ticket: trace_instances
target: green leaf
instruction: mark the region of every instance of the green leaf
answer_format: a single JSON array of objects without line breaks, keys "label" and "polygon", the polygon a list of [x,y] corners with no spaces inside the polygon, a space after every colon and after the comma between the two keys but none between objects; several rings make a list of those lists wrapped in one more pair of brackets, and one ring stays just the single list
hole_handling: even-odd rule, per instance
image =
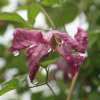
[{"label": "green leaf", "polygon": [[100,98],[100,94],[97,92],[92,92],[89,96],[88,100],[99,100]]},{"label": "green leaf", "polygon": [[[20,5],[22,6],[18,6],[16,10],[17,11],[21,10],[25,10],[28,9],[28,5]],[[29,6],[30,6],[30,5],[29,4]]]},{"label": "green leaf", "polygon": [[14,88],[18,88],[19,84],[18,80],[14,78],[14,79],[11,80],[4,83],[3,84],[4,87],[9,87]]},{"label": "green leaf", "polygon": [[0,7],[4,6],[8,4],[8,0],[0,0]]},{"label": "green leaf", "polygon": [[0,90],[0,96],[14,89],[15,88],[9,87],[4,87],[4,88]]},{"label": "green leaf", "polygon": [[8,92],[9,91],[13,90],[14,89],[18,88],[19,84],[18,80],[17,79],[13,79],[9,81],[8,81],[4,83],[3,82],[3,87],[0,91],[0,96]]},{"label": "green leaf", "polygon": [[9,21],[21,23],[26,24],[25,20],[20,16],[16,13],[3,12],[0,12],[0,20],[5,21]]},{"label": "green leaf", "polygon": [[20,75],[15,78],[19,81],[19,87],[22,87],[23,86],[27,76],[27,74],[23,74],[25,75]]},{"label": "green leaf", "polygon": [[3,35],[4,31],[5,32],[8,25],[9,24],[4,21],[0,21],[0,35]]},{"label": "green leaf", "polygon": [[14,78],[8,81],[3,83],[2,86],[3,86],[1,90],[0,91],[0,96],[14,89],[17,89],[22,86],[26,78],[26,73],[25,75],[21,75]]},{"label": "green leaf", "polygon": [[42,92],[38,92],[40,93],[33,93],[31,96],[31,100],[43,100],[42,97],[43,99]]},{"label": "green leaf", "polygon": [[[37,85],[40,84],[44,83],[46,80],[46,74],[45,76],[42,72],[42,70],[43,72],[44,70],[47,75],[46,70],[43,68],[41,66],[36,74],[35,78],[37,82]],[[34,84],[34,79],[33,82]],[[41,77],[42,77],[42,78],[41,79]]]},{"label": "green leaf", "polygon": [[28,7],[28,21],[31,25],[32,24],[35,22],[36,15],[37,16],[40,11],[40,9],[37,4],[38,3],[33,2],[35,3],[30,4]]},{"label": "green leaf", "polygon": [[44,8],[47,12],[51,18],[55,26],[60,27],[66,24],[67,23],[71,22],[77,15],[78,13],[78,8],[75,4],[70,2],[65,2],[67,3],[63,3],[62,5],[54,7],[48,6],[44,6]]},{"label": "green leaf", "polygon": [[60,0],[43,0],[40,2],[44,5],[51,5],[60,3]]},{"label": "green leaf", "polygon": [[50,64],[52,64],[56,62],[57,60],[61,59],[61,56],[57,53],[59,52],[53,51],[52,51],[46,55],[40,60],[40,64],[42,67],[46,67]]}]

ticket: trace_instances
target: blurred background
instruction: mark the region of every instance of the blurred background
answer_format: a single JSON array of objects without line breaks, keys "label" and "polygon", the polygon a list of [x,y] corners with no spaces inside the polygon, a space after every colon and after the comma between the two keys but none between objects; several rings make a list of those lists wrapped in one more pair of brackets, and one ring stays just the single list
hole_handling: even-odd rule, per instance
[{"label": "blurred background", "polygon": [[[51,17],[57,29],[64,32],[65,30],[73,37],[77,31],[77,27],[80,27],[87,31],[89,40],[87,54],[87,58],[84,63],[81,67],[75,89],[72,96],[72,100],[100,100],[100,0],[42,0],[42,4],[44,8]],[[26,21],[28,20],[28,15],[27,11],[34,1],[35,0],[0,0],[0,88],[2,87],[2,83],[11,79],[16,76],[19,76],[19,79],[25,83],[25,84],[16,90],[16,89],[12,90],[1,96],[0,95],[0,100],[56,100],[54,95],[53,94],[47,86],[42,86],[33,88],[29,88],[25,86],[32,86],[27,75],[28,71],[24,55],[24,51],[21,51],[18,56],[18,54],[12,54],[8,52],[8,48],[9,48],[11,44],[11,40],[13,37],[13,31],[17,28],[26,28],[31,29],[33,26],[33,29],[47,30],[51,29],[50,23],[49,22],[46,18],[42,11],[38,10],[37,6],[35,4],[31,10],[34,17],[30,17],[33,19],[33,22],[29,21],[30,22],[26,25],[16,20],[17,18],[16,16],[11,17],[7,16],[7,17],[4,16],[4,12],[15,13],[17,14]],[[72,81],[68,79],[64,80],[63,77],[63,72],[59,70],[50,74],[55,74],[55,79],[50,80],[50,84],[52,88],[56,94],[59,99],[60,100],[66,100],[67,95],[71,82]],[[35,84],[43,83],[44,82],[46,77],[46,73],[44,69],[40,68],[34,81]],[[6,91],[0,91],[0,94],[4,93]]]}]

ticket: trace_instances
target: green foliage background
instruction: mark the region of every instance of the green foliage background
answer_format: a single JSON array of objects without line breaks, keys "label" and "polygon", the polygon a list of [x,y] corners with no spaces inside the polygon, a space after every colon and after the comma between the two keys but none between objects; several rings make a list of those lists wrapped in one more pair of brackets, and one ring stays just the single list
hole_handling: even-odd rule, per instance
[{"label": "green foliage background", "polygon": [[[100,51],[100,4],[100,0],[41,0],[41,4],[42,6],[47,12],[53,21],[58,30],[62,30],[63,26],[68,23],[74,20],[78,14],[79,15],[82,12],[84,12],[86,16],[89,27],[87,31],[89,39],[88,50],[88,56],[86,60],[82,66],[81,67],[78,80],[75,89],[73,96],[72,95],[72,100],[100,100]],[[4,45],[0,43],[0,58],[3,58],[6,62],[6,64],[0,68],[0,83],[3,87],[0,91],[0,95],[2,95],[7,92],[11,90],[16,89],[18,95],[20,95],[26,92],[26,91],[30,91],[31,96],[31,100],[56,100],[53,94],[50,95],[45,97],[41,91],[37,93],[31,92],[29,87],[28,86],[26,78],[27,75],[26,75],[28,71],[24,56],[24,51],[21,51],[20,55],[18,57],[14,57],[12,54],[8,52],[8,49],[10,45]],[[3,36],[9,24],[12,24],[15,28],[20,27],[20,28],[35,29],[33,26],[34,25],[36,16],[41,12],[41,8],[39,6],[36,2],[33,2],[36,0],[24,0],[22,1],[23,3],[18,2],[18,4],[17,8],[13,13],[9,12],[9,13],[1,11],[2,8],[10,3],[6,0],[0,0],[0,32],[0,36]],[[65,82],[64,83],[63,78],[58,77],[56,81],[56,87],[57,85],[60,91],[58,95],[57,93],[57,97],[61,100],[65,100],[67,96],[67,92],[66,92],[69,88],[71,81]],[[18,71],[18,73],[12,77],[15,77],[11,80],[7,82],[5,82],[5,77],[4,73],[13,68],[16,68]],[[27,10],[27,14],[28,20],[26,21],[20,16],[15,12],[19,10]],[[36,77],[39,83],[41,83],[45,81],[45,76],[41,73],[40,69]],[[48,26],[51,27],[51,26],[50,22],[46,19]],[[86,92],[86,88],[90,88],[91,90],[90,92]],[[13,100],[20,100],[20,98],[19,97],[17,98],[13,98]],[[48,62],[52,60],[48,59],[47,63],[51,63],[52,62]],[[54,90],[56,93],[55,89]]]}]

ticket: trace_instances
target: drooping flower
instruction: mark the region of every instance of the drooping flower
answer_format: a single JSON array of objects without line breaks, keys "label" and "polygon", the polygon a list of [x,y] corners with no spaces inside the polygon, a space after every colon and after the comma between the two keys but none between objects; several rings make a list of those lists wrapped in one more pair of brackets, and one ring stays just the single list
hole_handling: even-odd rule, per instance
[{"label": "drooping flower", "polygon": [[[61,78],[63,78],[63,79],[65,82],[68,82],[71,79],[68,74],[68,75],[67,62],[65,61],[65,59],[61,59],[57,61],[55,64],[52,65],[51,63],[49,70],[50,71],[49,81],[52,81],[52,80],[57,80],[58,77],[60,77],[58,75],[57,72],[60,72],[61,74],[60,76]],[[57,76],[58,76],[58,77]]]},{"label": "drooping flower", "polygon": [[50,50],[51,49],[52,51],[52,49],[60,53],[60,54],[66,62],[67,64],[67,66],[66,66],[68,70],[71,74],[73,77],[78,70],[80,66],[83,62],[85,57],[81,56],[80,53],[84,53],[87,47],[87,35],[85,31],[83,29],[79,28],[78,29],[77,34],[76,34],[74,39],[69,36],[68,34],[59,32],[60,31],[52,30],[47,33],[48,34],[43,34],[43,33],[37,30],[32,30],[20,29],[16,29],[16,31],[14,33],[14,37],[12,41],[12,44],[9,50],[11,52],[18,50],[24,49],[25,48],[27,49],[25,55],[26,55],[26,59],[29,67],[29,76],[31,81],[33,80],[38,70],[40,65],[39,64],[40,59],[47,54]]}]

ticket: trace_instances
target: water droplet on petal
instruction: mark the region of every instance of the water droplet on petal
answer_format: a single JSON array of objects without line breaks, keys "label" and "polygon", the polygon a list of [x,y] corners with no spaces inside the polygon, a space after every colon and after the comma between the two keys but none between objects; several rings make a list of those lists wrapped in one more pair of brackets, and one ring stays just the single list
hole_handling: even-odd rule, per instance
[{"label": "water droplet on petal", "polygon": [[34,86],[35,85],[39,82],[35,79],[33,81]]},{"label": "water droplet on petal", "polygon": [[76,62],[75,65],[76,66],[77,66]]},{"label": "water droplet on petal", "polygon": [[14,51],[13,54],[14,56],[18,56],[19,54],[19,52],[18,51]]}]

